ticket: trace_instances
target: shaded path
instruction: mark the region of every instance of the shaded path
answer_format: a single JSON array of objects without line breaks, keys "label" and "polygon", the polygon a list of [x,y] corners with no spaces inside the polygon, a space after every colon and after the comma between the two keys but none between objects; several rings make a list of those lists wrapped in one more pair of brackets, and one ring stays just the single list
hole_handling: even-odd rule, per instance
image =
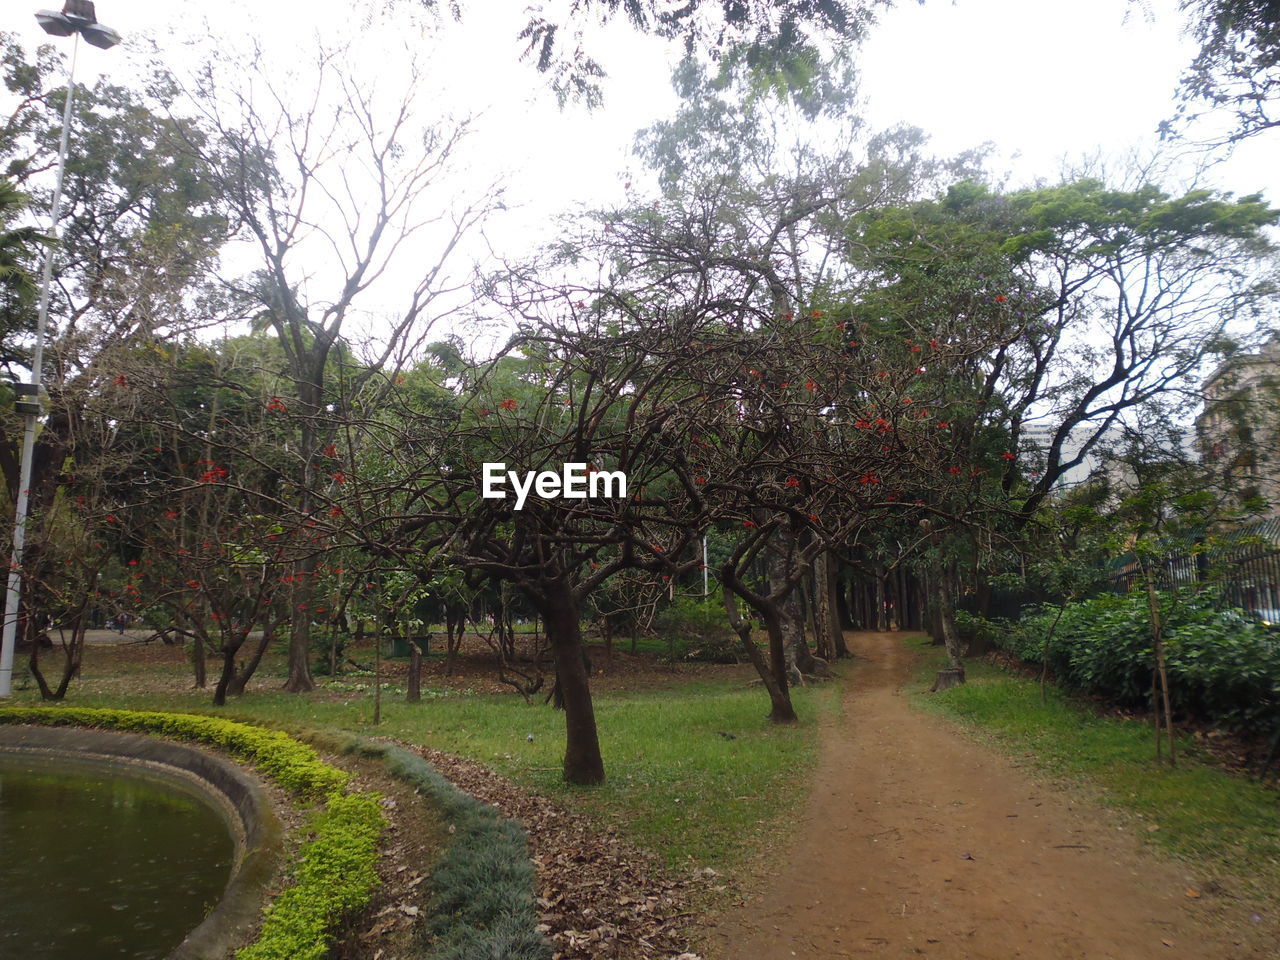
[{"label": "shaded path", "polygon": [[1261,932],[1222,922],[1227,909],[1217,897],[1187,898],[1193,880],[1186,869],[1142,850],[1136,838],[1108,822],[1105,812],[1019,770],[1014,763],[951,729],[945,721],[912,709],[900,687],[914,675],[913,658],[899,634],[850,634],[856,659],[844,699],[845,717],[828,723],[808,810],[794,826],[797,840],[772,883],[764,879],[751,901],[721,917],[706,946],[708,956],[734,960],[923,955],[937,958],[1064,960],[1143,960],[1157,957],[1184,960],[1274,956],[1274,944],[1238,945],[1214,931],[1229,928],[1239,940]]}]

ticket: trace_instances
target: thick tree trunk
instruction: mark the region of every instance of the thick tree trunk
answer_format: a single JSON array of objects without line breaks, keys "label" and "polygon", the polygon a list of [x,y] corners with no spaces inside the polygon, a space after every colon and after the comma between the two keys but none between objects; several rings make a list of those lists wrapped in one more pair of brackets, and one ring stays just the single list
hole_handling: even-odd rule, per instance
[{"label": "thick tree trunk", "polygon": [[604,783],[605,775],[600,749],[584,649],[580,631],[580,608],[571,590],[566,584],[554,584],[534,599],[544,620],[555,663],[558,689],[565,713],[566,731],[566,746],[563,765],[564,779],[571,784],[588,785]]}]

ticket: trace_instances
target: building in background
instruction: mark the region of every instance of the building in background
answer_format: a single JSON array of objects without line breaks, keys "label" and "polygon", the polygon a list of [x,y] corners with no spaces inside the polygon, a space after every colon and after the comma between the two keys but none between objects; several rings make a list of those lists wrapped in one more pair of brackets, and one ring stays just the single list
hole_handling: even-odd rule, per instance
[{"label": "building in background", "polygon": [[[1054,490],[1063,490],[1104,475],[1113,480],[1122,472],[1118,464],[1109,457],[1110,450],[1122,441],[1122,431],[1118,426],[1107,429],[1083,457],[1080,463],[1067,469],[1054,485]],[[1032,462],[1040,470],[1057,429],[1057,425],[1033,424],[1022,427],[1021,443],[1033,453]],[[1093,424],[1081,424],[1070,432],[1060,450],[1060,462],[1069,462],[1077,456],[1096,428]]]},{"label": "building in background", "polygon": [[1202,386],[1204,410],[1196,419],[1196,437],[1202,459],[1207,463],[1220,465],[1238,500],[1259,496],[1269,504],[1262,516],[1280,517],[1280,335],[1261,346],[1259,352],[1231,357],[1218,367]]}]

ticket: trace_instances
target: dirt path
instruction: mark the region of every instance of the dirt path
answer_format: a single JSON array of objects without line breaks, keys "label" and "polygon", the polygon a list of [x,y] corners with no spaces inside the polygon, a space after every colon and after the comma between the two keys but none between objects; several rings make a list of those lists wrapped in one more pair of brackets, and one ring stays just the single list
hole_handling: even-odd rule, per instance
[{"label": "dirt path", "polygon": [[1109,823],[1106,813],[1034,778],[991,750],[964,738],[942,720],[912,709],[900,687],[913,676],[913,654],[904,647],[901,634],[850,634],[857,661],[845,696],[845,716],[827,727],[810,807],[797,827],[800,838],[774,882],[721,919],[706,948],[707,956],[736,960],[922,955],[936,958],[1063,960],[1175,960],[1275,957],[1275,944],[1242,942],[1259,937],[1236,907],[1210,895],[1188,899],[1193,880],[1186,869],[1143,850],[1130,832]]}]

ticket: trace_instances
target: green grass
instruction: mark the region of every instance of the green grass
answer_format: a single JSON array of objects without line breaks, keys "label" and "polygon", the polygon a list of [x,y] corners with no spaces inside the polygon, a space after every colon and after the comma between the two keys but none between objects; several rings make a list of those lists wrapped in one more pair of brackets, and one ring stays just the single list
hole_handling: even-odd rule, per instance
[{"label": "green grass", "polygon": [[539,703],[530,707],[515,695],[474,695],[425,690],[420,705],[383,695],[383,724],[373,728],[371,691],[356,691],[345,699],[255,691],[215,712],[204,692],[71,693],[74,704],[209,713],[293,730],[324,729],[388,736],[436,748],[484,763],[523,785],[551,795],[607,824],[614,825],[674,866],[690,862],[722,868],[743,862],[775,828],[776,816],[807,797],[806,776],[817,761],[818,719],[824,711],[839,710],[838,683],[800,689],[793,692],[801,723],[792,727],[776,727],[764,719],[770,705],[763,689],[734,682],[694,682],[632,693],[596,693],[595,705],[608,781],[601,787],[575,789],[560,780],[565,728],[563,714]]},{"label": "green grass", "polygon": [[1102,716],[1051,686],[1047,702],[1042,704],[1038,682],[979,661],[966,663],[967,684],[939,694],[923,694],[945,657],[940,651],[930,650],[923,661],[915,701],[923,708],[958,720],[967,727],[990,735],[999,746],[1021,755],[1028,752],[1042,770],[1095,788],[1102,803],[1139,818],[1152,830],[1141,831],[1146,839],[1174,854],[1227,874],[1253,880],[1273,896],[1280,894],[1280,791],[1211,766],[1205,753],[1189,737],[1180,740],[1178,766],[1173,769],[1154,760],[1154,733],[1149,723]]}]

